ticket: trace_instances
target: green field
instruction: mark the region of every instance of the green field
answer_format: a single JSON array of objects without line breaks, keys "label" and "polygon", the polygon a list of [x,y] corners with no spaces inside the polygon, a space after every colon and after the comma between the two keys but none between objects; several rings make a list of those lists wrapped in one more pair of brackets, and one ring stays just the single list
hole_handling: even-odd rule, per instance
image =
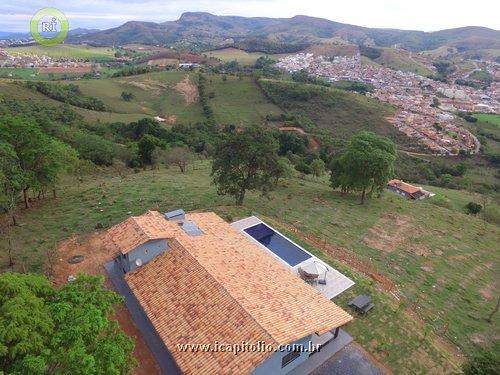
[{"label": "green field", "polygon": [[377,63],[385,67],[403,71],[410,72],[425,76],[432,74],[433,72],[427,68],[423,62],[419,60],[416,54],[403,50],[396,49],[392,48],[380,48],[381,52],[382,52],[381,56],[374,60]]},{"label": "green field", "polygon": [[498,127],[500,127],[500,115],[494,114],[487,114],[481,113],[477,113],[473,115],[481,122],[483,122],[493,124],[497,126]]},{"label": "green field", "polygon": [[3,67],[1,68],[0,69],[0,78],[24,79],[31,79],[38,74],[38,70],[34,68],[11,68]]},{"label": "green field", "polygon": [[490,73],[483,69],[479,70],[477,70],[470,74],[469,77],[470,79],[477,80],[483,82],[491,82],[493,79],[492,75]]},{"label": "green field", "polygon": [[218,123],[224,124],[247,125],[253,123],[262,123],[267,114],[277,115],[281,114],[282,110],[268,100],[257,86],[252,79],[245,77],[241,79],[231,76],[227,76],[227,81],[223,81],[221,75],[209,75],[207,78],[207,92],[213,92],[216,96],[212,99],[208,100],[214,112],[215,118]]},{"label": "green field", "polygon": [[[163,117],[175,116],[177,122],[185,124],[199,122],[204,120],[202,109],[196,96],[195,102],[187,104],[183,90],[187,88],[197,95],[197,74],[192,72],[177,71],[151,73],[126,77],[108,78],[53,82],[62,85],[71,83],[79,86],[83,94],[101,99],[108,108],[109,112],[98,112],[75,107],[71,107],[88,121],[112,122],[116,121],[127,122],[134,121],[141,118],[158,116]],[[209,101],[217,121],[223,124],[239,124],[244,125],[263,122],[267,114],[277,115],[283,112],[278,107],[268,101],[251,78],[247,77],[240,78],[228,76],[225,83],[220,75],[209,75],[207,81],[207,93],[213,92],[215,96]],[[54,106],[62,104],[28,89],[21,83],[15,83],[7,81],[0,81],[0,88],[14,98],[47,101]],[[133,92],[134,97],[129,103],[120,98],[123,91]],[[177,86],[182,82],[183,89]],[[186,78],[190,84],[186,86]]]},{"label": "green field", "polygon": [[[349,249],[355,257],[370,264],[396,283],[401,297],[400,301],[380,291],[372,280],[309,245],[304,245],[356,281],[356,286],[336,301],[347,309],[346,302],[353,295],[367,293],[373,296],[376,304],[374,312],[365,317],[357,317],[347,328],[357,341],[396,373],[451,373],[456,364],[436,341],[437,335],[468,352],[475,346],[474,342],[491,343],[498,334],[499,314],[491,326],[484,319],[495,305],[498,288],[499,253],[494,251],[500,232],[499,227],[462,213],[462,207],[469,201],[481,201],[480,195],[431,187],[441,198],[434,204],[433,199],[416,203],[404,200],[391,192],[360,207],[358,197],[344,196],[331,190],[324,180],[294,178],[281,183],[270,199],[250,193],[243,207],[234,206],[231,198],[218,196],[210,181],[208,161],[198,162],[183,175],[176,169],[145,171],[130,174],[122,179],[108,170],[87,176],[79,184],[75,177],[66,176],[60,184],[58,198],[42,201],[29,210],[19,212],[20,226],[13,228],[15,269],[40,272],[45,255],[53,249],[58,241],[73,234],[92,232],[98,223],[107,227],[126,218],[129,212],[136,215],[157,206],[162,211],[181,207],[187,210],[212,210],[229,220],[250,215],[261,216],[286,232],[292,226],[309,235],[333,245]],[[386,249],[383,238],[391,238],[395,246]],[[6,253],[2,251],[0,261],[4,266],[7,262]],[[412,310],[419,320],[407,315],[406,309]],[[6,247],[5,239],[1,239],[0,246]],[[493,203],[490,209],[499,209]],[[365,241],[368,235],[372,242]]]},{"label": "green field", "polygon": [[105,59],[114,57],[115,49],[110,47],[95,47],[84,45],[80,45],[60,44],[62,45],[50,46],[44,46],[38,45],[15,47],[8,47],[4,49],[9,53],[13,55],[20,54],[43,55],[55,58],[63,57],[87,59]]},{"label": "green field", "polygon": [[290,54],[267,54],[259,52],[247,52],[239,49],[233,48],[226,48],[224,49],[216,50],[203,53],[208,57],[219,59],[223,62],[228,62],[236,60],[242,65],[254,65],[257,59],[263,56],[267,56],[273,59],[277,60]]}]

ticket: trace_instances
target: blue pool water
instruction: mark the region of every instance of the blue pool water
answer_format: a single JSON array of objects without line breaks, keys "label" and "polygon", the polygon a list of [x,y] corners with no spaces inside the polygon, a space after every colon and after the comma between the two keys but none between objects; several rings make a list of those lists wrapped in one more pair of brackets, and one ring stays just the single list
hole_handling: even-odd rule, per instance
[{"label": "blue pool water", "polygon": [[292,267],[312,257],[299,247],[263,223],[261,223],[254,226],[244,229],[246,233],[263,245],[286,262]]}]

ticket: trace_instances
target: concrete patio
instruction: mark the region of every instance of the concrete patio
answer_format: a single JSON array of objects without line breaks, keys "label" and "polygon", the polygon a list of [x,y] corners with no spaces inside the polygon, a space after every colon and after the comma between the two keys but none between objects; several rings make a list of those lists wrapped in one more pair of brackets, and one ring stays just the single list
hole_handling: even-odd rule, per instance
[{"label": "concrete patio", "polygon": [[[355,283],[350,279],[324,262],[278,231],[255,216],[253,216],[237,221],[231,224],[232,227],[240,231],[274,257],[279,260],[295,274],[299,277],[298,269],[307,265],[308,264],[316,262],[322,265],[328,269],[326,273],[326,284],[315,283],[311,285],[317,290],[323,294],[326,298],[331,299],[335,297],[354,285]],[[261,244],[244,231],[247,228],[252,227],[262,223],[266,225],[311,256],[310,258],[292,267],[284,260],[278,256],[265,246]],[[321,273],[319,280],[323,279],[324,275]]]}]

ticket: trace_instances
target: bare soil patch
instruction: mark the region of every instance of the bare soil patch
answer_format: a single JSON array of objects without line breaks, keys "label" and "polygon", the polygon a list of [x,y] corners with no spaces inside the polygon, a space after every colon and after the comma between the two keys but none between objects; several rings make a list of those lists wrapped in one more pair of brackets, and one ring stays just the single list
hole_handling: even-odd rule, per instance
[{"label": "bare soil patch", "polygon": [[363,239],[363,243],[370,247],[386,252],[390,253],[396,250],[396,248],[406,242],[408,234],[412,228],[411,217],[392,214],[384,214],[378,221],[368,232]]},{"label": "bare soil patch", "polygon": [[160,59],[149,60],[147,63],[148,66],[154,66],[165,67],[169,65],[172,66],[178,66],[179,62],[179,60],[178,59],[168,58],[158,58]]},{"label": "bare soil patch", "polygon": [[363,238],[363,243],[372,248],[380,250],[385,252],[390,253],[402,246],[410,252],[422,256],[430,256],[431,250],[425,245],[417,243],[413,240],[422,233],[421,229],[414,223],[411,217],[403,215],[398,215],[389,213],[383,215],[373,227],[369,229],[367,234]]},{"label": "bare soil patch", "polygon": [[489,300],[493,299],[493,297],[495,294],[496,290],[495,286],[491,284],[487,284],[486,286],[479,291],[482,296],[486,299]]},{"label": "bare soil patch", "polygon": [[159,92],[163,90],[168,88],[168,85],[153,80],[147,79],[148,80],[140,81],[126,80],[122,82],[135,87],[139,88],[143,90]]},{"label": "bare soil patch", "polygon": [[46,74],[50,74],[50,73],[54,74],[75,73],[79,73],[83,74],[92,72],[92,68],[89,64],[89,66],[66,67],[58,67],[54,66],[48,67],[41,67],[38,69],[39,73]]},{"label": "bare soil patch", "polygon": [[329,256],[346,264],[374,280],[384,290],[390,292],[395,296],[398,295],[396,286],[390,279],[380,273],[373,267],[367,263],[361,260],[349,250],[336,246],[330,244],[330,243],[318,239],[313,236],[306,234],[302,232],[293,226],[282,223],[280,224],[288,230],[312,246],[321,250]]},{"label": "bare soil patch", "polygon": [[[54,285],[60,285],[66,283],[70,275],[77,275],[80,273],[105,275],[103,264],[112,259],[114,252],[103,244],[103,233],[94,233],[89,235],[77,236],[73,236],[60,242],[52,259],[48,261],[46,266],[47,272],[51,275]],[[138,362],[138,366],[132,373],[136,375],[149,375],[162,374],[157,362],[131,317],[125,305],[122,303],[116,307],[115,311],[111,318],[117,321],[125,333],[135,340],[134,356]],[[84,256],[83,260],[75,265],[67,262],[75,256]],[[111,289],[114,289],[112,283],[106,278],[106,286]]]},{"label": "bare soil patch", "polygon": [[180,82],[176,84],[175,88],[184,98],[187,105],[189,105],[197,102],[198,100],[199,95],[197,86],[191,83],[188,75],[186,75],[186,77]]},{"label": "bare soil patch", "polygon": [[166,116],[165,123],[169,125],[174,125],[177,121],[177,116],[175,115],[171,115],[167,117]]}]

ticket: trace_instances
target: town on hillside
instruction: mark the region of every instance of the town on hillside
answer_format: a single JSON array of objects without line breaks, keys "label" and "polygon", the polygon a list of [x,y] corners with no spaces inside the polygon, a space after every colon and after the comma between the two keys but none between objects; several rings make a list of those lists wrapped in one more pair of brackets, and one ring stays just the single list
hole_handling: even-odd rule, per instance
[{"label": "town on hillside", "polygon": [[497,80],[486,89],[482,90],[451,83],[437,81],[414,73],[361,63],[361,55],[358,53],[352,56],[335,56],[333,59],[311,53],[300,53],[280,59],[276,65],[287,72],[292,73],[304,70],[313,75],[332,81],[344,80],[349,81],[361,81],[374,86],[374,91],[368,95],[395,106],[397,110],[389,120],[398,129],[410,137],[417,139],[435,153],[445,155],[456,155],[461,151],[472,154],[477,153],[480,147],[478,139],[469,131],[458,124],[452,111],[459,111],[489,113],[500,113],[500,64],[495,62],[487,62],[487,69]]}]

